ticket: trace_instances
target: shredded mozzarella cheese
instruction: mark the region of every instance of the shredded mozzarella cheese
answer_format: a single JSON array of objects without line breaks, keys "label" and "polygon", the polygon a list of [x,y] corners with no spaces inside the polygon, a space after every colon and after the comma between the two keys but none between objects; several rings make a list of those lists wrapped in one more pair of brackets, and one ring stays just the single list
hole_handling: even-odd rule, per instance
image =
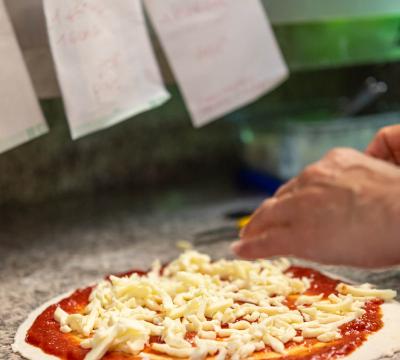
[{"label": "shredded mozzarella cheese", "polygon": [[[377,290],[368,285],[357,287],[339,283],[337,288],[338,294],[325,298],[321,295],[311,296],[304,294],[311,284],[308,278],[297,279],[285,273],[291,264],[285,259],[275,261],[259,260],[254,262],[234,260],[221,260],[213,263],[208,256],[194,251],[187,251],[162,270],[159,262],[154,263],[151,271],[145,276],[133,275],[121,277],[112,276],[101,282],[93,290],[84,314],[68,314],[58,306],[53,317],[59,323],[61,332],[75,332],[85,337],[80,346],[90,350],[84,360],[99,360],[109,351],[118,351],[139,356],[145,360],[149,358],[146,354],[146,348],[174,357],[201,360],[212,354],[219,360],[229,358],[233,360],[244,359],[268,346],[276,353],[285,354],[285,344],[291,341],[300,343],[306,338],[316,338],[322,342],[329,342],[340,338],[340,326],[363,315],[365,303],[372,297],[389,300],[397,296],[393,290]],[[287,296],[296,297],[297,309],[290,309],[286,303]],[[161,337],[162,343],[150,342],[152,336]],[[187,336],[189,332],[195,333],[193,344]]]}]

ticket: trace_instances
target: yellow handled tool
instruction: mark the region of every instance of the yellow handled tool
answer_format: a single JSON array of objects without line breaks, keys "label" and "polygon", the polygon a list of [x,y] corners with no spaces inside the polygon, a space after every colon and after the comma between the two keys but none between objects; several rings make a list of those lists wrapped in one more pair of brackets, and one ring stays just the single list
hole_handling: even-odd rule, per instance
[{"label": "yellow handled tool", "polygon": [[237,227],[240,229],[244,228],[249,222],[250,221],[251,215],[250,215],[242,217],[238,220],[237,221]]}]

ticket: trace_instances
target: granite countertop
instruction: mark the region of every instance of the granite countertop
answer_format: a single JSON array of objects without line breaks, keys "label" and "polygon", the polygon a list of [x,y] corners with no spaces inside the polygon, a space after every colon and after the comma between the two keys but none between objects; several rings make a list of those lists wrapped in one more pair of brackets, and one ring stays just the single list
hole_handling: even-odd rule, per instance
[{"label": "granite countertop", "polygon": [[[178,240],[193,240],[195,234],[207,230],[231,225],[232,221],[225,218],[224,214],[228,211],[253,208],[261,201],[260,197],[215,196],[211,194],[207,197],[198,196],[201,200],[185,202],[178,194],[169,198],[168,203],[174,206],[152,206],[125,195],[113,198],[89,200],[84,198],[37,206],[31,209],[18,208],[1,212],[0,240],[0,359],[22,359],[19,355],[13,354],[10,346],[17,328],[31,311],[49,299],[69,290],[86,285],[109,273],[116,273],[135,268],[146,269],[156,257],[166,262],[176,256],[179,252],[175,245]],[[328,267],[323,268],[358,281],[368,281],[400,291],[400,268],[375,272],[343,267]],[[215,258],[231,256],[229,252],[229,240],[220,240],[198,245],[197,249],[208,253]],[[157,205],[166,203],[164,198]]]}]

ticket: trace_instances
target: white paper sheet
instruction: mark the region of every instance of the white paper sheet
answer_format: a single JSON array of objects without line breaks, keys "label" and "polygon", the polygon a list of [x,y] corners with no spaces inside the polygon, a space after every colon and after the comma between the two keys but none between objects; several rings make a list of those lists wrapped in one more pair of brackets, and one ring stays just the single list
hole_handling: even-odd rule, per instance
[{"label": "white paper sheet", "polygon": [[0,152],[3,152],[25,142],[35,138],[47,132],[48,128],[43,116],[24,62],[22,54],[20,49],[8,15],[3,0],[0,0]]},{"label": "white paper sheet", "polygon": [[288,71],[277,44],[263,8],[259,0],[145,0],[145,4],[151,20],[158,34],[192,117],[195,126],[201,126],[258,98],[275,87],[287,77]]},{"label": "white paper sheet", "polygon": [[44,6],[50,41],[70,127],[73,139],[101,129],[108,127],[144,111],[151,109],[165,102],[170,97],[163,85],[162,80],[148,36],[142,6],[140,0],[70,0],[66,1],[44,0]]}]

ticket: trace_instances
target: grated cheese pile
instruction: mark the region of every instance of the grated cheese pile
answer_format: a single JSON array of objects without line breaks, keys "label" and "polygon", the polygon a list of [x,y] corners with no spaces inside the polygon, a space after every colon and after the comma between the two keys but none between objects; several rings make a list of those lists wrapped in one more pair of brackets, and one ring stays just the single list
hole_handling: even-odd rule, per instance
[{"label": "grated cheese pile", "polygon": [[[275,261],[260,260],[253,262],[236,260],[211,262],[209,256],[193,251],[187,251],[161,271],[160,263],[156,262],[146,276],[133,275],[122,277],[111,276],[109,280],[102,281],[93,290],[84,314],[68,314],[58,306],[53,317],[60,323],[60,330],[65,333],[74,332],[85,337],[81,342],[81,347],[90,349],[84,360],[99,360],[109,351],[119,351],[149,359],[146,351],[151,350],[174,357],[201,360],[210,355],[215,355],[217,360],[228,358],[235,360],[244,359],[268,346],[278,353],[285,353],[285,344],[291,341],[301,343],[306,338],[315,338],[324,343],[340,338],[340,326],[361,316],[366,311],[362,308],[370,298],[393,299],[397,294],[391,290],[377,290],[367,284],[357,287],[341,284],[337,288],[339,294],[327,297],[303,295],[310,285],[310,280],[306,278],[298,279],[284,273],[291,266],[285,258]],[[287,295],[295,298],[297,309],[290,309],[286,304]],[[188,332],[195,333],[193,346],[186,336]],[[162,338],[162,343],[150,342],[151,335]]]}]

